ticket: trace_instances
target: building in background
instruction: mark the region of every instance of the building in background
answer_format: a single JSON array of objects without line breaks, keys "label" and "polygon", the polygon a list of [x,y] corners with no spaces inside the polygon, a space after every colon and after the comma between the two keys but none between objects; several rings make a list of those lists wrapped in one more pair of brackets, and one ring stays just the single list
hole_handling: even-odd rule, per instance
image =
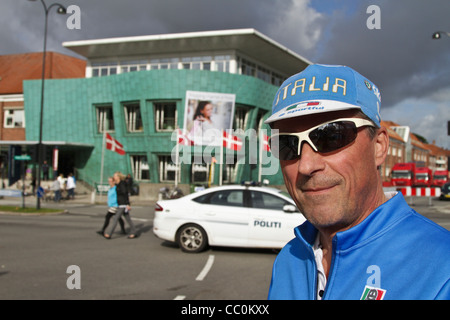
[{"label": "building in background", "polygon": [[[59,167],[63,174],[74,170],[78,178],[92,185],[100,182],[102,165],[104,174],[103,181],[116,170],[128,173],[143,186],[150,185],[149,196],[153,196],[160,186],[174,183],[177,175],[179,185],[218,183],[220,178],[223,183],[239,183],[244,180],[258,180],[258,152],[250,152],[250,140],[258,142],[260,128],[269,129],[262,122],[270,113],[273,98],[278,88],[287,77],[301,71],[311,63],[307,60],[253,29],[230,30],[65,42],[64,46],[87,59],[84,79],[50,80],[46,82],[46,96],[43,129],[43,142],[60,141]],[[172,156],[177,140],[173,135],[177,128],[184,129],[185,118],[192,117],[193,106],[200,103],[201,98],[186,99],[188,92],[218,99],[212,104],[215,120],[232,116],[225,129],[240,130],[245,133],[252,129],[255,135],[237,134],[244,143],[244,149],[227,155],[230,163],[223,164],[221,175],[218,165],[204,157],[206,146],[189,146],[191,164],[181,164],[181,169],[177,173]],[[32,141],[38,138],[39,93],[40,81],[26,81],[24,86],[27,123],[26,140]],[[103,153],[103,138],[105,132],[123,145],[126,153],[122,155],[108,150]],[[281,172],[261,177],[269,180],[271,184],[283,184]],[[219,99],[221,95],[233,96],[233,108],[224,107],[227,102]],[[208,152],[217,159],[221,152]]]},{"label": "building in background", "polygon": [[430,168],[432,172],[439,170],[443,170],[448,172],[448,158],[450,154],[450,151],[436,146],[434,142],[431,145],[421,141],[416,135],[411,132],[411,128],[408,126],[403,126],[397,123],[390,121],[382,121],[382,125],[388,129],[390,140],[389,152],[385,162],[382,167],[382,174],[384,185],[389,185],[391,174],[391,170],[394,164],[399,163],[415,163],[416,166]]},{"label": "building in background", "polygon": [[[103,182],[117,170],[130,175],[140,186],[142,196],[156,198],[161,186],[177,184],[189,191],[189,186],[199,185],[268,180],[271,185],[284,185],[281,170],[260,175],[260,152],[263,142],[262,130],[271,131],[263,122],[269,115],[275,93],[285,79],[307,67],[311,62],[253,29],[228,30],[115,38],[65,42],[64,46],[85,59],[83,60],[53,53],[48,56],[49,72],[46,83],[43,128],[43,143],[47,146],[46,161],[64,175],[73,172],[80,179],[93,186]],[[27,80],[17,93],[11,90],[0,97],[0,101],[11,113],[2,112],[4,124],[16,130],[14,146],[36,145],[39,132],[40,80]],[[392,166],[399,162],[409,162],[449,168],[439,155],[440,151],[431,150],[413,135],[409,127],[388,121],[382,122],[388,129],[390,140],[388,156],[380,171],[384,182],[389,183]],[[195,125],[197,107],[209,101],[216,129],[229,129],[242,143],[241,150],[189,143],[191,130]],[[37,54],[27,70],[35,69],[33,75],[24,75],[22,79],[40,79],[41,54]],[[110,143],[114,141],[121,144],[125,155],[105,148],[106,132]],[[175,165],[173,156],[179,142],[180,156],[186,161],[179,166]],[[11,141],[1,141],[3,148],[10,148],[9,154],[22,152],[18,149],[11,153]],[[278,163],[266,163],[262,167],[278,167]],[[221,167],[216,158],[223,156],[225,162]],[[9,133],[1,131],[1,135],[7,137]],[[108,143],[110,149],[119,150]],[[178,128],[183,137],[177,136]]]},{"label": "building in background", "polygon": [[396,163],[401,163],[405,162],[406,156],[406,143],[403,138],[391,127],[398,125],[390,121],[381,121],[381,125],[387,128],[390,140],[388,152],[386,159],[382,166],[381,170],[381,174],[384,182],[387,186],[390,182],[391,178],[391,171],[393,167]]},{"label": "building in background", "polygon": [[[17,162],[13,160],[14,155],[27,154],[33,153],[37,141],[26,141],[26,129],[39,131],[37,126],[27,127],[24,105],[23,80],[42,79],[42,52],[35,53],[13,54],[0,56],[0,143],[2,178],[3,182],[8,178],[10,184],[14,183],[20,176],[19,166]],[[53,52],[47,52],[46,59],[45,79],[84,78],[86,63],[84,60]],[[37,97],[40,99],[40,90]],[[39,109],[39,105],[35,108]]]}]

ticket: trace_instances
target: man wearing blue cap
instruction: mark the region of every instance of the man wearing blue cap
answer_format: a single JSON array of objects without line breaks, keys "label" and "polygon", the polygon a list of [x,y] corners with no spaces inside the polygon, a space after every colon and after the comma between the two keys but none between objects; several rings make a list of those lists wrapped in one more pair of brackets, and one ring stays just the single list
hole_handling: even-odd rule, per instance
[{"label": "man wearing blue cap", "polygon": [[380,126],[380,92],[373,83],[349,67],[325,65],[311,65],[302,72],[286,80],[279,89],[275,97],[271,115],[266,121],[272,128],[271,145],[272,155],[279,158],[287,189],[307,221],[294,230],[295,238],[288,243],[278,255],[273,267],[269,299],[357,299],[370,300],[393,299],[450,299],[450,232],[420,215],[408,206],[400,192],[384,193],[379,168],[384,161],[389,147],[389,138],[386,128]]}]

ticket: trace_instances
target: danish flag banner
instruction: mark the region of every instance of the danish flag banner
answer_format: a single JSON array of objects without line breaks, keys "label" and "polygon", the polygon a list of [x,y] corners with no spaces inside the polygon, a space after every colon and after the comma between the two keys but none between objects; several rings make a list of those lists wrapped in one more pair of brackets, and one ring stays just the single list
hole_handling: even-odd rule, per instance
[{"label": "danish flag banner", "polygon": [[106,133],[106,149],[113,151],[121,155],[125,155],[125,151],[122,144],[111,136],[110,134]]},{"label": "danish flag banner", "polygon": [[262,140],[261,138],[262,144],[262,149],[265,151],[270,152],[269,137],[267,135],[263,134],[262,135]]},{"label": "danish flag banner", "polygon": [[125,155],[125,151],[122,144],[111,136],[109,133],[104,132],[103,138],[102,149],[101,165],[100,172],[100,185],[104,184],[103,183],[103,177],[104,161],[104,157],[105,149],[113,151],[119,154],[120,155]]},{"label": "danish flag banner", "polygon": [[177,143],[183,145],[187,146],[191,146],[194,145],[193,141],[189,139],[186,132],[184,131],[185,130],[177,129]]},{"label": "danish flag banner", "polygon": [[236,136],[233,135],[224,130],[223,133],[223,147],[236,151],[240,151],[242,147],[242,140]]}]

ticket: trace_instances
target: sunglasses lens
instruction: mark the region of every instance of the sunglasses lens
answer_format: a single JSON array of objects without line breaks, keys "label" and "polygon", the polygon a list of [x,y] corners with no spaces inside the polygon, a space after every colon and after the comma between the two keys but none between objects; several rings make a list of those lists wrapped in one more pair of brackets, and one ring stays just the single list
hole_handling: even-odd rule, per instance
[{"label": "sunglasses lens", "polygon": [[[350,121],[339,121],[325,124],[309,132],[308,136],[310,141],[318,152],[323,153],[331,152],[347,146],[355,140],[357,136],[357,128],[355,123]],[[298,144],[307,140],[299,141],[299,137],[295,135],[285,134],[280,134],[274,139],[269,140],[271,150],[273,156],[278,155],[279,160],[293,160],[299,158],[298,149]]]},{"label": "sunglasses lens", "polygon": [[278,155],[279,160],[292,160],[298,157],[297,150],[298,152],[298,137],[294,136],[284,135],[280,135],[275,139],[270,139],[269,141],[272,155],[274,156]]},{"label": "sunglasses lens", "polygon": [[325,153],[334,151],[339,149],[349,144],[355,140],[357,135],[357,130],[356,126],[353,122],[342,121],[326,124],[310,132],[309,137],[319,152]]}]

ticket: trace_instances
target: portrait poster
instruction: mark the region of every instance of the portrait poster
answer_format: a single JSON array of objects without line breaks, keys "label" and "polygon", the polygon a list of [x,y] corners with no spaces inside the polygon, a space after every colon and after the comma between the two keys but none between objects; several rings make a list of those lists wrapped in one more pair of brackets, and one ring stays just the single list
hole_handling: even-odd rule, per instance
[{"label": "portrait poster", "polygon": [[235,94],[218,93],[210,92],[186,91],[184,122],[184,128],[187,133],[190,140],[196,145],[202,145],[219,146],[222,144],[223,130],[232,129],[235,103]]}]

